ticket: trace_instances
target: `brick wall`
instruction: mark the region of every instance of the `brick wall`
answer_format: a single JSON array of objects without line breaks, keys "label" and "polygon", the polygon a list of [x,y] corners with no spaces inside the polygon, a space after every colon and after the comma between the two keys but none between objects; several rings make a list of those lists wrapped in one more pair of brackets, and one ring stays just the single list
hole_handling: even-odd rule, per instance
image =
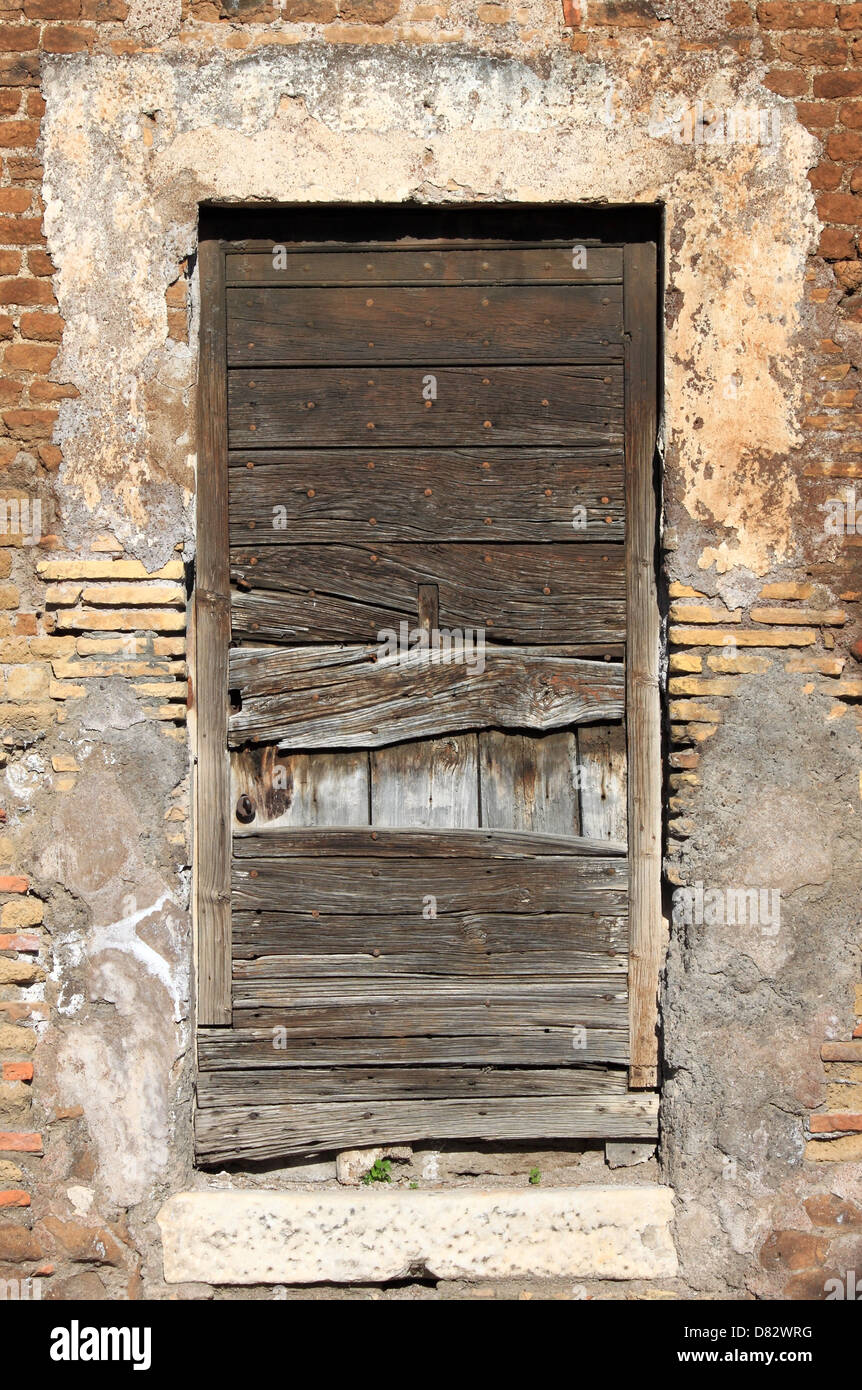
[{"label": "brick wall", "polygon": [[[67,705],[100,679],[122,677],[169,739],[185,740],[185,594],[179,558],[150,576],[111,535],[100,536],[85,555],[68,548],[52,500],[52,482],[63,459],[54,438],[59,403],[75,391],[50,375],[63,331],[41,224],[39,54],[142,52],[153,40],[146,20],[119,0],[0,0],[0,499],[41,507],[41,537],[10,526],[0,536],[0,762],[22,764],[37,746],[48,758],[43,794],[60,796],[74,788],[78,767],[62,738]],[[862,477],[859,328],[862,322],[862,4],[803,3],[729,4],[724,31],[681,42],[686,51],[713,48],[763,60],[766,86],[795,103],[798,118],[823,144],[810,176],[824,230],[808,276],[810,310],[818,326],[819,366],[807,385],[808,409],[799,485],[811,516],[833,491]],[[137,1296],[137,1256],[125,1247],[123,1225],[59,1220],[50,1213],[50,1183],[40,1183],[40,1165],[49,1161],[54,1127],[81,1124],[82,1115],[41,1106],[31,1059],[47,1010],[40,988],[52,966],[51,925],[0,809],[0,1277],[41,1277],[63,1297]],[[674,882],[675,848],[692,829],[687,811],[703,747],[716,731],[741,677],[781,668],[813,694],[830,692],[834,718],[859,722],[862,692],[857,535],[845,538],[842,579],[813,559],[807,571],[767,585],[747,609],[726,610],[694,586],[676,585],[671,592],[669,874]],[[563,0],[551,25],[542,3],[460,5],[451,0],[295,0],[258,4],[244,0],[184,0],[180,37],[239,50],[305,39],[358,44],[471,42],[490,51],[571,49],[591,62],[612,53],[634,32],[662,44],[673,33],[664,8],[641,0]],[[862,1229],[860,1209],[831,1195],[827,1176],[795,1228],[777,1230],[762,1249],[761,1263],[787,1297],[821,1296],[826,1271],[848,1268],[847,1236]],[[811,1116],[807,1158],[818,1164],[862,1158],[862,997],[834,1001],[847,1036],[824,1043],[823,1104]],[[188,340],[186,265],[179,265],[167,298],[169,332],[179,343]],[[171,809],[180,841],[187,837],[186,805]],[[107,1284],[98,1271],[122,1269],[123,1285]]]}]

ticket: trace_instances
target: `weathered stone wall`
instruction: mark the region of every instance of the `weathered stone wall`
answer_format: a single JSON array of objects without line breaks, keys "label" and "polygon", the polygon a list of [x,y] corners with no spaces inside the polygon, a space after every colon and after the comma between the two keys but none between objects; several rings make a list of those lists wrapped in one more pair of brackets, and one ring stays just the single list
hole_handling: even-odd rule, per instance
[{"label": "weathered stone wall", "polygon": [[[857,909],[860,837],[858,534],[823,525],[862,472],[860,371],[862,163],[862,5],[566,1],[471,5],[457,0],[293,0],[262,6],[107,0],[33,0],[0,9],[0,339],[0,496],[20,502],[0,538],[0,662],[5,763],[0,842],[0,1277],[38,1275],[50,1297],[163,1295],[158,1207],[177,1191],[331,1182],[331,1165],[214,1176],[193,1172],[190,1139],[192,1082],[189,778],[185,650],[186,579],[194,550],[197,205],[202,202],[644,203],[665,208],[664,589],[668,614],[668,915],[677,886],[779,891],[778,922],[673,921],[662,1005],[665,1063],[662,1166],[676,1193],[681,1289],[821,1297],[825,1278],[862,1265],[862,1053]],[[533,1165],[553,1181],[609,1181],[601,1152],[491,1155],[474,1151],[417,1154],[404,1182],[526,1181]],[[739,110],[759,112],[753,144],[734,126]]]}]

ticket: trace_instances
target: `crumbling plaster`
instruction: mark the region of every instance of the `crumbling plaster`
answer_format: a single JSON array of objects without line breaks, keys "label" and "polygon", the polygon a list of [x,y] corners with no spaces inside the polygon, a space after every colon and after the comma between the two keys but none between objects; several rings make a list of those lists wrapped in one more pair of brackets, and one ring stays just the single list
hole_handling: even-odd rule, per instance
[{"label": "crumbling plaster", "polygon": [[[108,530],[154,570],[183,542],[187,558],[194,550],[196,324],[188,346],[168,339],[165,290],[194,251],[199,202],[662,203],[666,216],[664,386],[665,498],[682,533],[673,576],[729,591],[795,562],[800,548],[798,465],[806,362],[804,274],[818,228],[806,174],[818,148],[786,104],[760,86],[761,68],[736,56],[662,46],[633,34],[620,42],[616,59],[594,64],[566,52],[537,63],[458,49],[280,47],[241,57],[175,44],[137,56],[47,59],[43,71],[46,228],[65,333],[54,375],[80,392],[62,405],[58,435],[64,459],[57,485],[64,540],[74,546]],[[179,1187],[209,1182],[192,1174],[188,1133],[191,1054],[182,970],[188,959],[186,868],[154,835],[131,850],[132,909],[106,883],[90,882],[59,848],[46,852],[45,865],[84,907],[80,931],[92,934],[79,969],[85,1014],[61,1019],[56,1092],[87,1105],[97,1152],[93,1186],[117,1207],[136,1209],[131,1225],[150,1232],[157,1203]],[[721,1129],[731,1094],[717,1078],[727,1039],[711,1028],[712,1011],[758,995],[758,961],[739,985],[744,963],[726,944],[698,947],[700,981],[690,1006],[678,1002],[692,968],[690,942],[675,943],[665,1004],[673,1026],[674,1174],[689,1203],[683,1214],[684,1241],[711,1241],[710,1261],[689,1277],[706,1285],[741,1278],[760,1226],[749,1213],[781,1184],[781,1164],[799,1159],[783,1117],[777,1161],[758,1167],[745,1191],[706,1193],[697,1166]],[[107,798],[121,844],[157,825],[186,765],[156,767],[126,821],[127,777],[153,759],[136,725],[112,730],[123,778],[99,756],[82,770],[79,814],[92,817]],[[721,109],[742,106],[780,111],[779,146],[693,145],[674,140],[673,116],[698,98]],[[752,755],[764,697],[753,689],[722,756]],[[822,1012],[795,1043],[794,1082],[800,1107]],[[741,764],[722,808],[721,835],[733,835],[751,771]],[[777,1101],[769,1090],[751,1143],[771,1149]],[[768,1022],[758,1009],[754,1050],[766,1066]],[[70,712],[69,740],[84,731],[90,699]],[[150,914],[150,946],[133,949],[139,913]],[[802,742],[825,715],[798,708]],[[691,864],[709,862],[717,842],[710,829]],[[850,969],[846,933],[828,965]],[[100,998],[117,1008],[113,1034],[98,1011]],[[79,840],[78,822],[57,827],[57,839]],[[735,1056],[742,1075],[752,1056],[741,1039]],[[803,956],[820,981],[824,962]]]}]

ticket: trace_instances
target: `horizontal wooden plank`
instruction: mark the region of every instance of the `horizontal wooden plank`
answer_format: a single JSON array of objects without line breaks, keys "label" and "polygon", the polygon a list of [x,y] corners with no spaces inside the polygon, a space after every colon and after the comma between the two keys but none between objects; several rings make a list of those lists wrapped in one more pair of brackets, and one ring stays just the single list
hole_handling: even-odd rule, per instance
[{"label": "horizontal wooden plank", "polygon": [[196,1146],[199,1159],[271,1159],[288,1153],[315,1152],[365,1145],[414,1142],[430,1139],[467,1138],[494,1140],[597,1137],[602,1138],[654,1139],[657,1135],[658,1096],[652,1094],[597,1097],[482,1099],[424,1101],[332,1102],[200,1109],[196,1116]]},{"label": "horizontal wooden plank", "polygon": [[305,288],[275,286],[227,290],[227,346],[229,367],[356,364],[439,365],[481,363],[596,363],[623,360],[622,285],[406,287],[383,287],[369,295],[367,287]]},{"label": "horizontal wooden plank", "polygon": [[377,634],[393,632],[403,647],[418,621],[418,585],[437,584],[440,630],[483,628],[483,639],[521,643],[618,642],[625,640],[624,545],[618,544],[382,543],[372,539],[352,544],[311,546],[299,545],[235,547],[231,550],[231,577],[246,593],[233,595],[233,633],[260,637],[254,622],[265,622],[268,614],[256,591],[277,591],[281,632],[296,632],[300,641],[327,641],[326,633],[335,626],[338,640],[382,640]]},{"label": "horizontal wooden plank", "polygon": [[306,1102],[384,1100],[531,1097],[547,1096],[624,1095],[627,1089],[625,1070],[607,1067],[526,1069],[447,1067],[371,1067],[362,1065],[327,1068],[257,1068],[242,1072],[200,1072],[196,1085],[197,1105],[202,1108]]},{"label": "horizontal wooden plank", "polygon": [[625,845],[619,842],[586,838],[494,829],[379,829],[344,826],[322,827],[268,830],[234,842],[234,855],[239,858],[267,858],[304,857],[326,855],[396,858],[415,856],[424,857],[501,859],[532,858],[539,856],[609,857],[625,855]]},{"label": "horizontal wooden plank", "polygon": [[[455,243],[383,249],[380,245],[323,248],[276,242],[240,250],[227,250],[225,274],[228,285],[303,285],[472,284],[489,285],[504,283],[568,284],[622,282],[622,247],[602,246],[576,241],[532,246],[459,245]],[[273,246],[284,246],[284,253],[273,254]]]},{"label": "horizontal wooden plank", "polygon": [[[432,924],[423,921],[420,927],[395,917],[393,930],[376,931],[380,918],[353,918],[365,927],[350,934],[359,940],[345,941],[341,930],[331,931],[331,917],[316,923],[316,941],[312,943],[313,932],[307,929],[301,942],[288,929],[282,929],[281,955],[262,955],[253,931],[234,952],[234,979],[248,981],[270,979],[291,982],[310,979],[384,980],[388,978],[467,977],[482,979],[499,979],[601,976],[609,979],[628,973],[625,919],[576,917],[567,915],[567,925],[584,923],[594,927],[595,944],[588,950],[586,930],[518,932],[522,950],[512,941],[513,929],[501,926],[489,937],[485,926],[480,939],[452,929],[432,933],[424,930]],[[609,923],[614,927],[613,938],[621,943],[615,954],[611,949]]]},{"label": "horizontal wooden plank", "polygon": [[619,449],[508,449],[376,450],[239,450],[230,455],[230,539],[234,546],[367,542],[373,528],[374,543],[385,541],[622,541],[625,533],[623,455]]},{"label": "horizontal wooden plank", "polygon": [[241,1027],[236,1019],[232,1028],[198,1029],[198,1063],[200,1070],[234,1071],[250,1067],[285,1068],[353,1065],[360,1059],[363,1065],[539,1065],[582,1068],[600,1064],[626,1065],[630,1056],[627,1029],[589,1027],[575,1036],[571,1027],[532,1027],[512,1026],[503,1033],[425,1036],[364,1036],[348,1040],[313,1036],[285,1036],[276,1022],[264,1027]]},{"label": "horizontal wooden plank", "polygon": [[546,730],[583,722],[620,719],[624,709],[624,673],[622,665],[558,657],[555,653],[529,648],[486,648],[483,672],[464,664],[431,662],[428,651],[378,660],[378,648],[356,647],[353,661],[299,671],[283,658],[284,648],[263,649],[256,655],[242,649],[231,651],[230,688],[239,692],[241,707],[229,719],[229,741],[234,745],[249,741],[278,741],[290,749],[378,747],[392,742],[491,726]]},{"label": "horizontal wooden plank", "polygon": [[[618,444],[622,441],[623,413],[622,369],[620,365],[447,367],[432,360],[424,368],[236,368],[228,371],[229,443],[231,449],[301,446],[379,445],[482,446],[496,444]],[[435,377],[436,400],[425,399],[425,376]]]},{"label": "horizontal wooden plank", "polygon": [[614,857],[550,857],[531,859],[448,859],[412,856],[404,859],[354,858],[335,855],[289,859],[235,858],[232,877],[234,908],[255,911],[315,912],[322,914],[411,914],[420,919],[429,894],[434,896],[437,916],[476,911],[528,914],[556,912],[614,915],[624,909],[628,872],[626,859]]},{"label": "horizontal wooden plank", "polygon": [[231,753],[231,804],[233,837],[257,834],[264,827],[288,828],[297,826],[368,825],[369,793],[368,754],[363,751],[298,753],[288,754],[269,745],[259,748],[238,750]]}]

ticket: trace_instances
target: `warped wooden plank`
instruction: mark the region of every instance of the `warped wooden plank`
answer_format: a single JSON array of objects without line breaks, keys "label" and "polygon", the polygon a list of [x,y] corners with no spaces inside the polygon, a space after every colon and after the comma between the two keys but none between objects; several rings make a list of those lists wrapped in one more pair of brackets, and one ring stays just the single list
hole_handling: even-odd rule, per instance
[{"label": "warped wooden plank", "polygon": [[623,541],[625,528],[623,451],[619,449],[508,448],[452,449],[406,452],[395,449],[234,451],[230,456],[230,521],[232,544],[268,545],[366,542],[373,516],[375,541],[540,541]]},{"label": "warped wooden plank", "polygon": [[434,1068],[347,1066],[330,1068],[251,1069],[245,1072],[200,1072],[196,1086],[197,1105],[202,1108],[329,1101],[431,1100],[435,1099],[570,1096],[626,1094],[626,1078],[623,1069],[600,1068],[490,1069],[459,1067]]},{"label": "warped wooden plank", "polygon": [[[622,545],[433,543],[425,545],[367,543],[325,546],[235,547],[231,553],[231,576],[241,589],[278,591],[279,630],[292,629],[304,640],[326,641],[333,628],[337,640],[370,640],[376,635],[391,632],[402,648],[416,643],[418,587],[429,582],[438,586],[440,632],[482,628],[485,640],[527,643],[609,642],[625,640],[625,550]],[[254,592],[234,596],[233,631],[259,636],[266,609]]]},{"label": "warped wooden plank", "polygon": [[630,524],[627,546],[627,606],[632,629],[627,678],[628,800],[629,840],[632,863],[632,910],[631,1001],[632,1062],[630,1086],[651,1087],[658,1084],[658,989],[662,950],[661,859],[661,816],[660,617],[658,604],[655,559],[657,543],[656,495],[653,471],[657,428],[657,276],[656,245],[638,242],[625,248],[625,315],[627,335],[626,378],[626,454],[627,504]]},{"label": "warped wooden plank", "polygon": [[236,1021],[231,1030],[208,1028],[198,1029],[198,1063],[201,1070],[235,1070],[253,1066],[264,1068],[343,1066],[360,1061],[368,1065],[541,1065],[578,1068],[603,1063],[619,1065],[629,1061],[628,1029],[590,1027],[574,1035],[571,1027],[533,1027],[511,1026],[503,1033],[427,1036],[368,1036],[347,1040],[322,1037],[288,1037],[280,1028],[281,1020],[273,1020],[268,1027],[243,1027]]},{"label": "warped wooden plank", "polygon": [[233,288],[227,290],[227,346],[229,367],[249,367],[357,363],[410,365],[518,362],[597,363],[622,361],[622,285],[401,287],[383,287],[370,296],[366,287],[307,288],[272,285],[262,288]]},{"label": "warped wooden plank", "polygon": [[627,946],[628,931],[625,913],[521,915],[488,913],[481,910],[437,917],[429,915],[315,916],[287,911],[257,913],[239,910],[234,913],[234,970],[239,972],[242,962],[261,959],[260,971],[280,973],[280,961],[289,958],[298,974],[350,973],[347,967],[352,962],[357,976],[371,970],[381,973],[446,973],[447,955],[451,960],[451,974],[474,973],[480,969],[506,971],[506,958],[516,956],[522,969],[538,969],[544,956],[550,973],[599,973],[615,969]]},{"label": "warped wooden plank", "polygon": [[[227,284],[296,285],[337,285],[436,284],[555,283],[563,284],[620,282],[622,278],[622,248],[576,241],[538,246],[431,246],[423,248],[385,248],[376,243],[366,247],[312,248],[286,242],[227,252]],[[274,246],[284,246],[284,253],[274,254]]]},{"label": "warped wooden plank", "polygon": [[445,1138],[514,1139],[609,1137],[634,1139],[655,1138],[658,1132],[658,1096],[609,1095],[605,1097],[526,1098],[465,1100],[353,1102],[200,1109],[196,1116],[196,1149],[201,1160],[266,1159],[289,1153],[316,1152],[370,1144],[403,1143]]},{"label": "warped wooden plank", "polygon": [[227,741],[227,673],[231,623],[229,603],[227,427],[223,255],[216,241],[202,238],[199,249],[201,316],[198,407],[197,569],[194,602],[194,669],[192,675],[196,739],[194,790],[194,909],[197,941],[196,978],[196,1012],[201,1024],[230,1024],[230,847],[231,843]]},{"label": "warped wooden plank", "polygon": [[361,829],[349,827],[269,829],[263,834],[255,833],[233,845],[236,858],[263,858],[308,857],[328,854],[402,858],[411,856],[457,858],[469,857],[510,859],[549,856],[605,857],[625,854],[625,844],[577,837],[491,829],[459,829],[442,831],[434,829]]},{"label": "warped wooden plank", "polygon": [[626,762],[625,731],[623,725],[618,724],[582,726],[577,732],[581,824],[584,834],[596,839],[625,843],[627,832]]},{"label": "warped wooden plank", "polygon": [[233,860],[233,902],[237,909],[280,911],[288,901],[292,911],[326,914],[367,914],[410,913],[420,918],[428,895],[435,897],[437,916],[466,911],[530,913],[559,912],[613,914],[626,904],[627,863],[623,858],[571,857],[502,860],[498,859],[389,858],[385,862],[373,856],[364,859],[330,855],[326,857],[282,859],[251,858]]},{"label": "warped wooden plank", "polygon": [[[623,425],[622,369],[618,363],[571,367],[533,366],[442,367],[430,360],[425,371],[401,367],[348,368],[234,368],[228,372],[229,443],[235,449],[306,445],[409,445],[458,446],[490,444],[557,443],[562,439],[611,444],[621,442]],[[423,394],[423,375],[435,376],[437,398],[428,402]]]},{"label": "warped wooden plank", "polygon": [[233,810],[233,833],[235,838],[259,834],[261,830],[308,826],[367,826],[369,822],[369,779],[368,756],[363,750],[334,753],[289,754],[267,745],[263,748],[234,751],[231,755],[231,803]]},{"label": "warped wooden plank", "polygon": [[482,823],[484,827],[528,831],[558,836],[578,836],[580,829],[578,794],[574,779],[576,752],[574,735],[567,731],[541,736],[508,733],[498,730],[485,730],[479,736],[480,760],[480,792]]},{"label": "warped wooden plank", "polygon": [[479,825],[477,746],[477,734],[460,734],[438,739],[396,744],[386,748],[373,748],[370,753],[371,803],[371,824],[376,827],[471,828]]},{"label": "warped wooden plank", "polygon": [[478,674],[467,665],[432,663],[427,652],[377,660],[379,648],[356,647],[352,664],[340,664],[300,673],[283,660],[281,647],[231,653],[231,688],[240,691],[242,707],[229,718],[229,740],[233,746],[248,741],[278,741],[292,749],[378,747],[384,744],[494,725],[545,730],[586,721],[617,719],[623,714],[623,667],[613,663],[586,662],[531,648],[486,648],[483,673]]}]

